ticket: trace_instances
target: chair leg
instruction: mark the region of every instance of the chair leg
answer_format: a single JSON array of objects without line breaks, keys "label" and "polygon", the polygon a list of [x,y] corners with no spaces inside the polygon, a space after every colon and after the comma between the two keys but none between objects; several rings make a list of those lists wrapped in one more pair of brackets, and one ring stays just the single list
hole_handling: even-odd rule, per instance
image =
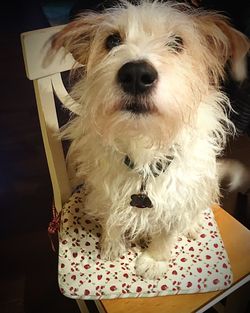
[{"label": "chair leg", "polygon": [[80,310],[81,313],[90,313],[84,300],[79,300],[77,299],[76,301]]},{"label": "chair leg", "polygon": [[88,307],[86,304],[86,301],[78,299],[76,301],[80,310],[81,313],[94,313],[92,312],[98,313],[96,312],[103,313],[107,313],[102,304],[99,300],[87,300],[91,302],[89,308]]},{"label": "chair leg", "polygon": [[100,313],[107,313],[107,312],[104,308],[101,302],[102,301],[97,300],[96,299],[95,304],[99,312]]},{"label": "chair leg", "polygon": [[225,313],[225,307],[221,302],[219,302],[217,303],[212,307],[216,310],[217,313]]},{"label": "chair leg", "polygon": [[225,312],[226,313],[236,313],[234,312],[246,313],[249,301],[250,287],[250,282],[247,283],[230,295],[228,297],[226,301]]}]

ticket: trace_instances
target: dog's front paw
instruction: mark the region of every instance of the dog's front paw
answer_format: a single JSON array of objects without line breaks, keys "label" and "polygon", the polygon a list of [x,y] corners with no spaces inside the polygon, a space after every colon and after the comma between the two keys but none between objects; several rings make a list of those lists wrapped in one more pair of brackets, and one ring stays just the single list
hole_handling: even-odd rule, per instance
[{"label": "dog's front paw", "polygon": [[201,223],[195,223],[194,225],[189,228],[189,229],[184,232],[184,237],[185,235],[188,239],[192,239],[194,240],[198,239],[199,236],[202,230],[202,226]]},{"label": "dog's front paw", "polygon": [[101,242],[101,259],[106,259],[104,260],[112,261],[118,258],[125,253],[125,246],[121,243],[110,241],[106,241],[106,240]]},{"label": "dog's front paw", "polygon": [[155,260],[148,252],[144,252],[137,258],[136,263],[136,273],[144,278],[149,279],[156,279],[162,277],[164,273],[166,273],[168,267],[168,263],[167,259],[171,256],[163,258],[166,260],[158,261],[160,260]]}]

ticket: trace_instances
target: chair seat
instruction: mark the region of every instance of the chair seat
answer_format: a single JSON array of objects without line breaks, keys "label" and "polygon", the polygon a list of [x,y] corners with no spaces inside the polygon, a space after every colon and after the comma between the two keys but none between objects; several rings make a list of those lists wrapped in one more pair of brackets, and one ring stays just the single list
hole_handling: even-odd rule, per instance
[{"label": "chair seat", "polygon": [[106,299],[136,297],[150,297],[181,294],[201,293],[226,289],[230,286],[233,280],[231,268],[212,210],[208,209],[204,210],[202,231],[197,240],[192,240],[179,236],[178,241],[172,251],[171,257],[166,274],[161,278],[154,280],[145,279],[135,274],[135,259],[141,251],[141,247],[134,245],[123,255],[115,261],[105,261],[100,258],[99,249],[99,239],[101,235],[101,229],[97,220],[93,220],[84,213],[84,188],[79,188],[65,205],[62,212],[59,239],[59,283],[61,292],[67,297],[79,299]]}]

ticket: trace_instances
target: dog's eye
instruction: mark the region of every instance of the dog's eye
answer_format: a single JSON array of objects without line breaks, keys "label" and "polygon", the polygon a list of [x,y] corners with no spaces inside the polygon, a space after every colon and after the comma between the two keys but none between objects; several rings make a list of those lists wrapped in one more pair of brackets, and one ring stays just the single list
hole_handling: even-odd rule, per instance
[{"label": "dog's eye", "polygon": [[168,43],[167,42],[167,46],[171,48],[174,52],[181,52],[183,50],[184,42],[183,44],[183,39],[179,36],[171,36]]},{"label": "dog's eye", "polygon": [[121,37],[119,33],[115,33],[111,35],[109,35],[106,39],[105,45],[108,51],[109,50],[110,50],[115,47],[120,45],[122,41]]}]

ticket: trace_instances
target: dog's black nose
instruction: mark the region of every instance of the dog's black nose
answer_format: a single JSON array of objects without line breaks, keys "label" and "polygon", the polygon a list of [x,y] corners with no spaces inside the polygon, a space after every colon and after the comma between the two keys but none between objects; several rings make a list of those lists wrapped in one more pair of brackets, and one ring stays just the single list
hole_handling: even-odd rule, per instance
[{"label": "dog's black nose", "polygon": [[127,93],[135,95],[141,94],[151,89],[158,77],[158,74],[154,67],[148,63],[144,61],[137,61],[135,62],[129,62],[125,64],[119,69],[117,79],[123,90]]}]

